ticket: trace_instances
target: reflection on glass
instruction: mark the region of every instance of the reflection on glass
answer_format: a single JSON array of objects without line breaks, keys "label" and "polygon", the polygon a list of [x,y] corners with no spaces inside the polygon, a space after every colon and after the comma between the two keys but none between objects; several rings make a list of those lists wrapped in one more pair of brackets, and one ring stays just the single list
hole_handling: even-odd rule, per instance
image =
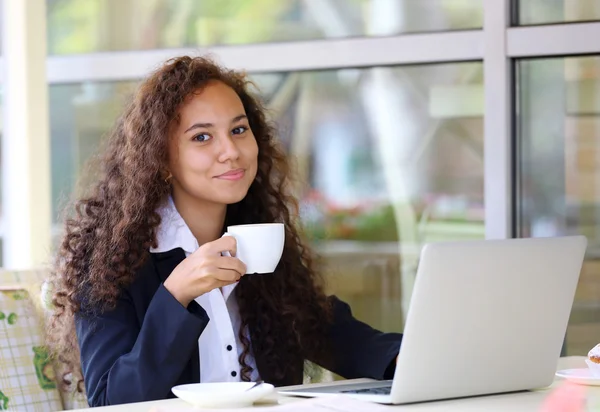
[{"label": "reflection on glass", "polygon": [[582,21],[589,21],[600,20],[600,2],[596,0],[518,0],[518,25],[530,25]]},{"label": "reflection on glass", "polygon": [[572,355],[585,355],[591,347],[600,342],[600,138],[600,57],[579,57],[520,61],[518,67],[519,105],[518,142],[519,160],[518,229],[521,237],[538,237],[574,234],[582,234],[588,237],[588,250],[578,287],[567,336],[567,354]]},{"label": "reflection on glass", "polygon": [[50,54],[64,54],[119,50],[133,50],[229,44],[243,44],[363,36],[383,36],[409,32],[438,31],[480,28],[482,24],[482,0],[449,1],[443,0],[196,0],[48,0],[48,40]]},{"label": "reflection on glass", "polygon": [[[483,112],[482,65],[477,62],[416,67],[383,68],[255,75],[254,80],[265,96],[272,115],[279,127],[282,144],[294,160],[300,179],[295,189],[300,201],[302,222],[306,233],[320,257],[318,262],[326,277],[329,290],[349,302],[358,318],[384,330],[403,330],[403,316],[408,306],[420,250],[426,241],[484,238],[483,200]],[[82,160],[95,150],[101,138],[110,127],[122,100],[121,93],[132,85],[125,83],[51,86],[52,105],[53,191],[55,198],[72,190],[72,176],[77,176]]]},{"label": "reflection on glass", "polygon": [[60,214],[63,207],[70,198],[74,189],[88,161],[97,151],[102,138],[108,133],[123,107],[127,95],[133,91],[136,83],[130,82],[118,82],[114,83],[84,83],[60,85],[52,85],[49,89],[49,104],[51,147],[51,177],[52,213],[54,225],[60,221]]}]

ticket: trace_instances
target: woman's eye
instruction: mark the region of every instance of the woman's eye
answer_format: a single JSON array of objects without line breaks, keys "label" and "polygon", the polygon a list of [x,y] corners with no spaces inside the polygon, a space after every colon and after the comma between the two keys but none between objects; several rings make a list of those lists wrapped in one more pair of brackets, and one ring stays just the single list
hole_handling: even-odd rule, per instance
[{"label": "woman's eye", "polygon": [[211,136],[205,133],[203,133],[195,136],[194,136],[192,140],[200,142],[204,142],[210,140],[211,138]]},{"label": "woman's eye", "polygon": [[240,126],[233,129],[232,132],[235,135],[239,135],[244,133],[249,129],[245,126]]}]

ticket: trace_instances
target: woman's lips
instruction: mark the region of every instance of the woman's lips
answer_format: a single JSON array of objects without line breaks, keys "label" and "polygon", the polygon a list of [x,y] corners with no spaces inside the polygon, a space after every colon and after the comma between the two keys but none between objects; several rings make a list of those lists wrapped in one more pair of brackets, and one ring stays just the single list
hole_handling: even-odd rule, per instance
[{"label": "woman's lips", "polygon": [[220,175],[216,176],[216,178],[225,180],[229,180],[231,181],[240,180],[245,174],[245,170],[243,169],[234,169]]}]

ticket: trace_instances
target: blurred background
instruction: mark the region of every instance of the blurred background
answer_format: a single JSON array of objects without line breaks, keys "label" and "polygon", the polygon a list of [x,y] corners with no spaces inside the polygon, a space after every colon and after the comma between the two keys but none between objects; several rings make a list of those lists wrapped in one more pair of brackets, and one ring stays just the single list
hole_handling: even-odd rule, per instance
[{"label": "blurred background", "polygon": [[281,142],[296,162],[302,185],[298,190],[305,229],[317,254],[330,291],[349,302],[358,318],[385,331],[402,331],[422,245],[433,241],[585,234],[590,242],[566,338],[565,354],[583,355],[600,340],[600,41],[600,0],[250,0],[2,0],[2,134],[0,236],[3,245],[0,266],[9,269],[33,267],[47,263],[61,234],[60,211],[71,196],[90,156],[94,155],[139,81],[165,59],[182,54],[210,54],[227,66],[246,70],[255,81],[279,127]]}]

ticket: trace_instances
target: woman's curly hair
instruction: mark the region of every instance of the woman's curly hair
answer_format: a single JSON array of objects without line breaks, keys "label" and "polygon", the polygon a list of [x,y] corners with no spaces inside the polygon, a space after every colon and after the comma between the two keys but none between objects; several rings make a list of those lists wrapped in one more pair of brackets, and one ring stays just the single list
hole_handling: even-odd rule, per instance
[{"label": "woman's curly hair", "polygon": [[[170,127],[179,120],[177,112],[188,96],[214,81],[220,81],[232,88],[240,97],[259,148],[257,175],[245,198],[237,204],[228,205],[225,225],[272,222],[284,222],[286,229],[285,249],[273,276],[244,276],[235,291],[243,324],[239,332],[244,349],[240,357],[243,379],[249,379],[251,370],[246,361],[251,345],[254,353],[260,353],[273,379],[280,379],[297,373],[302,360],[326,351],[326,328],[331,315],[321,278],[314,269],[310,251],[302,240],[297,225],[297,202],[289,193],[290,166],[277,140],[274,127],[267,121],[263,105],[249,92],[252,85],[244,74],[223,68],[207,58],[185,56],[169,60],[142,83],[109,137],[106,149],[100,160],[101,170],[98,182],[90,186],[90,194],[76,201],[69,218],[65,219],[64,237],[58,250],[50,281],[53,291],[54,312],[49,323],[49,347],[80,383],[82,379],[77,341],[74,328],[74,315],[81,309],[80,302],[84,299],[87,307],[98,313],[113,309],[121,291],[131,284],[136,272],[149,257],[149,248],[157,246],[157,230],[161,220],[157,210],[170,194],[170,187],[165,175],[168,153],[168,138]],[[245,332],[251,332],[252,346],[249,341]]]}]

